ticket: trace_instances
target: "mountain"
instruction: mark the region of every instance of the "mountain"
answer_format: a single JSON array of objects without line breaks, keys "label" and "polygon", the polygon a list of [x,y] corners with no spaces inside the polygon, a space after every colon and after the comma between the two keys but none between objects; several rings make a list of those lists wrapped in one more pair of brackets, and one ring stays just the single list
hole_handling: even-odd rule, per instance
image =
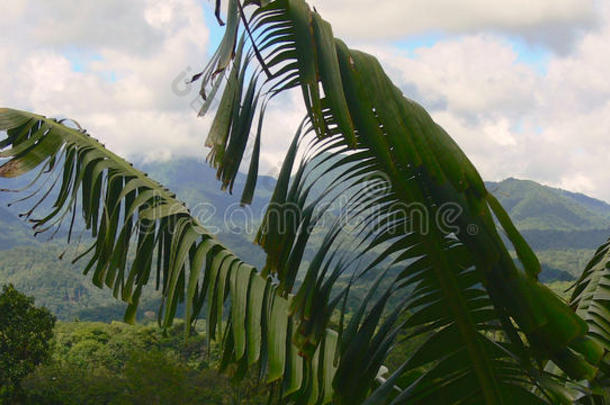
[{"label": "mountain", "polygon": [[[580,272],[596,247],[610,235],[610,205],[585,195],[545,186],[532,181],[509,178],[500,182],[488,182],[487,186],[506,208],[518,227],[539,256],[543,266],[541,281],[571,280]],[[120,319],[126,304],[115,301],[110,291],[96,289],[82,273],[82,262],[71,265],[71,258],[75,257],[77,249],[71,246],[62,260],[57,259],[66,248],[61,231],[55,241],[47,242],[44,234],[34,239],[28,224],[20,220],[17,215],[35,203],[35,199],[7,208],[6,204],[18,197],[13,193],[0,193],[0,269],[0,284],[10,282],[48,307],[62,319],[103,320]],[[189,206],[193,215],[231,249],[260,268],[265,262],[264,252],[251,242],[273,191],[276,179],[266,176],[260,176],[252,206],[242,207],[238,204],[247,176],[238,174],[232,195],[221,190],[214,170],[198,159],[182,158],[164,162],[139,162],[138,167],[171,189]],[[143,300],[141,312],[154,311],[159,298],[157,294],[149,289]],[[25,179],[0,182],[0,187],[19,187],[27,184]],[[85,247],[88,239],[84,236],[79,249]],[[305,261],[312,257],[313,252],[305,252]]]},{"label": "mountain", "polygon": [[2,230],[0,233],[0,249],[7,249],[18,246],[35,244],[35,240],[33,240],[30,228],[20,220],[14,211],[6,209],[0,206],[0,226]]},{"label": "mountain", "polygon": [[486,186],[498,199],[510,215],[518,229],[523,231],[528,230],[579,231],[610,229],[610,205],[602,201],[584,195],[542,185],[530,180],[521,180],[513,178],[509,178],[500,182],[487,182]]},{"label": "mountain", "polygon": [[530,180],[523,180],[509,178],[499,182],[487,182],[486,186],[495,195],[505,208],[519,230],[538,255],[547,273],[550,269],[569,273],[573,277],[577,277],[593,254],[595,248],[610,236],[610,204],[585,195],[543,185]]},{"label": "mountain", "polygon": [[[52,241],[48,241],[50,232],[34,238],[32,229],[28,223],[20,219],[18,215],[29,209],[45,191],[44,187],[34,197],[22,202],[14,202],[25,195],[0,191],[0,281],[0,285],[11,282],[21,291],[36,298],[37,303],[45,305],[61,319],[66,320],[72,319],[109,321],[121,318],[127,305],[112,298],[111,291],[98,289],[90,281],[90,276],[83,276],[82,271],[85,260],[72,264],[72,258],[89,246],[90,240],[85,233],[81,241],[66,248],[65,239],[67,234],[65,230],[57,233]],[[234,186],[233,195],[221,191],[215,172],[204,163],[195,159],[176,159],[168,162],[141,162],[136,166],[171,189],[184,201],[204,226],[241,257],[248,257],[252,264],[262,268],[265,260],[264,252],[251,242],[274,187],[276,181],[270,177],[260,176],[252,206],[240,208],[239,201],[246,179],[245,175],[239,173]],[[140,318],[146,311],[156,311],[160,295],[150,288],[145,290],[140,310]],[[28,184],[28,179],[0,179],[0,187],[18,189]],[[77,242],[82,233],[77,230],[74,234]],[[50,203],[46,201],[41,212],[45,212],[44,206],[49,207]]]}]

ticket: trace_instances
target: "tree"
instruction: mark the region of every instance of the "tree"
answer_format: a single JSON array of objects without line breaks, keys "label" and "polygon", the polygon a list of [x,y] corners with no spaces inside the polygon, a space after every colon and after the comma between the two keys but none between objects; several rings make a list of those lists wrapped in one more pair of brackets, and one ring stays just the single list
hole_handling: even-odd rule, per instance
[{"label": "tree", "polygon": [[[185,301],[187,320],[192,322],[206,305],[208,335],[224,345],[223,367],[237,363],[237,378],[255,365],[275,388],[276,401],[354,403],[513,403],[567,403],[591,395],[606,383],[608,340],[598,339],[585,320],[537,280],[541,265],[498,201],[487,191],[476,169],[451,138],[417,103],[404,97],[373,56],[350,48],[333,36],[331,26],[302,0],[228,0],[225,36],[206,68],[192,79],[202,81],[203,115],[224,86],[206,144],[211,150],[207,160],[215,167],[223,189],[230,191],[249,144],[252,151],[242,204],[250,204],[256,184],[266,104],[294,87],[301,90],[307,114],[287,152],[269,208],[255,240],[267,253],[266,265],[258,271],[233,254],[203,228],[174,195],[85,134],[44,116],[8,109],[0,111],[0,128],[8,129],[3,156],[13,158],[0,167],[0,176],[15,177],[39,167],[41,179],[47,171],[57,175],[59,188],[52,212],[34,220],[36,233],[51,229],[79,208],[94,238],[84,272],[93,271],[93,283],[113,289],[114,295],[130,303],[125,319],[133,320],[142,288],[154,277],[163,294],[160,324],[170,326],[179,302]],[[378,374],[398,335],[408,338],[426,337],[387,380]],[[362,303],[346,320],[345,305],[352,283],[377,275]],[[320,246],[311,246],[310,235],[318,230],[325,235]],[[306,247],[317,252],[307,266],[301,262]],[[328,327],[332,314],[340,315],[337,331]],[[328,203],[347,196],[347,203],[337,208]],[[389,309],[387,302],[398,295],[401,304]],[[323,228],[325,214],[331,214],[334,223]],[[136,250],[132,264],[127,266],[128,250]],[[344,288],[335,288],[339,279],[350,280]],[[221,21],[221,0],[217,0],[217,18]],[[516,250],[518,262],[512,260],[509,249]],[[300,284],[296,282],[300,270],[305,274]],[[230,314],[224,313],[225,303],[230,302]]]},{"label": "tree", "polygon": [[49,355],[49,342],[52,336],[55,318],[46,308],[35,307],[33,299],[19,292],[11,285],[4,285],[0,297],[0,399],[9,400],[19,394],[21,380],[35,369],[35,367],[45,361]]}]

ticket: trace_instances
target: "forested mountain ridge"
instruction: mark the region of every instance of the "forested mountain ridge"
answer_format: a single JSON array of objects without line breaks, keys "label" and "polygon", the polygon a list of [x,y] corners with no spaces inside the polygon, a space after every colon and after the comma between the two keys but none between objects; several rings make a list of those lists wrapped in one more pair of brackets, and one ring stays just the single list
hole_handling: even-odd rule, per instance
[{"label": "forested mountain ridge", "polygon": [[487,182],[486,186],[495,195],[505,208],[524,237],[535,251],[543,265],[543,272],[547,272],[548,279],[542,274],[543,282],[552,279],[566,280],[567,272],[574,278],[578,276],[592,255],[595,248],[610,236],[610,205],[603,201],[585,195],[543,185],[530,180],[509,178],[499,182]]},{"label": "forested mountain ridge", "polygon": [[[543,266],[541,281],[569,280],[581,271],[595,248],[610,235],[610,204],[584,195],[542,185],[532,181],[510,178],[499,182],[488,182],[487,186],[499,199],[540,258]],[[7,204],[18,197],[12,193],[0,193],[0,265],[0,284],[11,282],[20,290],[35,297],[38,304],[46,305],[62,319],[107,320],[121,319],[124,305],[113,298],[110,291],[97,289],[82,274],[82,263],[70,264],[76,248],[70,247],[62,260],[57,259],[65,249],[64,239],[58,235],[54,241],[46,242],[49,236],[43,235],[33,239],[30,225],[20,220],[17,215],[33,203],[27,202],[7,208]],[[246,180],[243,174],[238,175],[232,196],[220,190],[215,171],[200,159],[182,158],[166,162],[141,162],[138,166],[173,191],[185,202],[204,225],[215,230],[222,241],[241,256],[250,257],[254,265],[261,266],[264,262],[264,254],[245,234],[254,232],[275,185],[274,177],[260,176],[252,205],[245,208],[239,207],[239,197]],[[156,309],[157,296],[150,289],[140,308],[140,316]],[[0,187],[15,187],[4,180]]]},{"label": "forested mountain ridge", "polygon": [[603,201],[589,197],[585,195],[543,185],[530,180],[524,180],[509,178],[499,182],[486,182],[486,186],[498,199],[507,211],[520,231],[531,230],[578,231],[606,229],[610,228],[610,205]]}]

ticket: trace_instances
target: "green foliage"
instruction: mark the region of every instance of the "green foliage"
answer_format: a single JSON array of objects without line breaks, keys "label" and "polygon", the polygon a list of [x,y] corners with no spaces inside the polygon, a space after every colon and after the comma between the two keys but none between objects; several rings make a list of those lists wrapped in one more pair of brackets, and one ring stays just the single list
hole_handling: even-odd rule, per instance
[{"label": "green foliage", "polygon": [[608,298],[610,294],[610,239],[598,248],[584,269],[580,277],[575,284],[570,299],[570,304],[582,318],[586,320],[589,325],[589,329],[588,334],[604,348],[603,356],[610,351],[610,324],[606,316],[610,311],[610,306]]},{"label": "green foliage", "polygon": [[134,326],[119,322],[106,323],[96,322],[60,322],[56,328],[55,339],[54,359],[67,361],[84,366],[91,364],[101,365],[113,371],[121,371],[130,351],[141,351],[145,352],[155,350],[173,352],[188,364],[198,366],[205,363],[205,343],[202,335],[196,334],[184,341],[184,322],[179,322],[164,333],[153,323],[146,326]]},{"label": "green foliage", "polygon": [[46,366],[40,367],[33,373],[27,377],[23,384],[26,398],[24,402],[28,404],[45,404],[49,405],[70,404],[109,404],[124,393],[124,389],[119,378],[104,368],[80,368],[69,363],[53,362]]},{"label": "green foliage", "polygon": [[[170,327],[182,302],[185,309],[186,335],[207,301],[207,324],[209,337],[223,344],[223,369],[230,363],[242,363],[237,376],[241,377],[257,363],[263,362],[262,370],[269,384],[284,377],[286,358],[300,359],[298,346],[286,338],[290,317],[290,300],[268,275],[260,272],[240,259],[199,223],[184,204],[176,199],[174,194],[90,137],[86,132],[73,129],[56,120],[22,111],[2,108],[0,112],[0,129],[6,130],[8,136],[1,144],[11,147],[0,155],[12,158],[0,166],[0,176],[10,178],[38,171],[33,181],[25,189],[33,187],[45,176],[55,176],[59,179],[41,199],[46,201],[54,187],[58,187],[55,201],[42,215],[36,210],[38,203],[24,215],[33,224],[37,234],[53,229],[59,231],[69,213],[74,218],[79,211],[93,239],[89,248],[78,257],[87,261],[84,274],[91,272],[93,285],[111,288],[114,296],[126,302],[125,320],[131,323],[135,321],[143,289],[154,281],[163,298],[158,312],[163,328]],[[324,392],[326,402],[332,394],[332,369],[326,366],[336,355],[338,333],[323,328],[317,331],[317,339],[324,339],[324,345],[305,361],[295,366],[304,370],[290,375],[303,393],[315,399]],[[313,378],[321,373],[306,364],[323,361],[328,371],[325,378]],[[225,302],[233,303],[227,323],[223,322]],[[73,229],[68,227],[68,240]]]},{"label": "green foliage", "polygon": [[[241,11],[241,1],[229,0],[229,17],[233,19],[213,60],[196,78],[202,78],[202,94],[215,93],[221,72],[230,77],[206,144],[212,147],[209,157],[225,187],[231,185],[248,143],[252,112],[257,110],[259,94],[270,98],[288,89],[300,87],[308,113],[286,155],[268,211],[255,240],[268,254],[262,273],[276,276],[280,293],[291,294],[305,253],[320,217],[315,210],[341,196],[350,195],[350,207],[338,209],[354,222],[349,227],[339,223],[327,230],[300,284],[295,288],[290,310],[294,324],[293,339],[306,361],[326,343],[322,334],[348,288],[334,296],[329,292],[349,269],[357,279],[370,271],[380,274],[346,326],[341,320],[337,371],[330,364],[322,369],[333,374],[333,394],[319,393],[321,402],[354,403],[387,401],[401,378],[425,366],[426,372],[396,398],[396,402],[463,401],[502,403],[507,396],[520,401],[545,401],[551,394],[560,395],[531,368],[535,361],[551,360],[575,380],[595,377],[597,360],[590,363],[581,345],[587,326],[556,295],[536,282],[542,266],[497,200],[487,191],[474,167],[445,131],[414,101],[406,99],[373,56],[351,49],[333,35],[330,25],[303,0],[246,2],[255,9],[248,20]],[[372,392],[372,383],[397,334],[407,327],[412,337],[430,335],[382,386]],[[415,203],[430,215],[437,215],[447,203],[459,206],[460,212],[452,230],[399,208]],[[237,43],[237,9],[251,41],[246,49],[257,58],[242,58],[243,41]],[[400,266],[401,271],[385,289],[379,288],[387,267]],[[407,297],[399,307],[385,311],[390,297],[404,292]],[[338,158],[329,170],[312,176],[330,155]],[[281,215],[296,209],[302,216],[295,219]],[[381,192],[371,194],[369,185],[385,185]],[[289,368],[283,373],[289,385],[295,380]],[[508,250],[512,246],[519,260],[516,266]],[[409,311],[408,320],[399,323],[401,312]],[[533,394],[534,386],[544,391],[540,398]],[[347,245],[354,253],[340,251],[338,247]],[[259,129],[265,110],[260,108]],[[318,195],[316,184],[325,183]],[[511,243],[499,236],[503,230]],[[253,73],[250,79],[245,72],[248,67]],[[239,49],[233,56],[228,49]]]},{"label": "green foliage", "polygon": [[47,360],[49,353],[49,345],[55,320],[54,316],[45,308],[39,308],[34,305],[34,300],[17,291],[12,285],[4,285],[0,297],[0,400],[9,400],[20,394],[21,388],[21,380],[28,374],[33,371],[36,366]]},{"label": "green foliage", "polygon": [[265,402],[266,394],[253,376],[249,376],[242,384],[236,385],[228,377],[217,372],[218,352],[214,347],[209,354],[202,332],[194,331],[188,339],[184,341],[184,322],[179,322],[163,333],[154,324],[133,326],[116,322],[110,324],[95,322],[59,322],[56,326],[51,363],[37,368],[35,372],[27,377],[23,384],[28,404],[78,404],[87,403],[130,404],[134,403],[161,404],[181,403],[188,404],[260,404]]},{"label": "green foliage", "polygon": [[123,397],[125,403],[131,403],[135,400],[153,404],[166,404],[173,403],[188,404],[200,403],[204,401],[208,403],[222,403],[226,397],[222,390],[222,385],[228,391],[227,381],[217,376],[211,376],[207,373],[201,373],[190,375],[189,368],[182,363],[160,352],[151,351],[132,354],[123,371],[126,381],[126,392]]},{"label": "green foliage", "polygon": [[[111,294],[98,288],[82,275],[82,268],[71,263],[74,252],[70,250],[62,261],[58,258],[65,249],[56,243],[34,245],[23,245],[4,250],[0,256],[0,282],[13,284],[18,289],[31,296],[35,297],[37,303],[46,306],[59,320],[72,320],[76,318],[83,320],[96,320],[109,322],[122,317],[127,305],[114,299]],[[150,290],[143,294],[141,307],[138,312],[138,319],[143,319],[143,314],[148,311],[157,311],[159,304],[159,295]]]}]

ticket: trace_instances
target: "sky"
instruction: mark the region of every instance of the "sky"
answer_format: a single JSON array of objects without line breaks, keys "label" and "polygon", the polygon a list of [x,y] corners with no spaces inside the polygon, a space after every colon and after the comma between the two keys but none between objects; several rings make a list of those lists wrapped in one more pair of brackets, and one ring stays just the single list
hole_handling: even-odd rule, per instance
[{"label": "sky", "polygon": [[[334,33],[352,46],[374,54],[406,96],[422,104],[460,145],[487,181],[510,177],[525,178],[610,201],[610,172],[607,168],[610,152],[610,2],[602,0],[316,0],[309,2],[333,25]],[[0,39],[0,106],[24,109],[47,115],[73,118],[114,151],[130,159],[163,160],[178,156],[195,156],[202,160],[206,153],[203,144],[212,118],[196,118],[198,87],[185,85],[185,79],[201,70],[222,34],[213,17],[211,0],[115,0],[93,1],[58,0],[12,0],[0,2],[3,35]],[[298,92],[291,93],[271,104],[264,127],[260,174],[276,175],[291,137],[304,113]]]}]

